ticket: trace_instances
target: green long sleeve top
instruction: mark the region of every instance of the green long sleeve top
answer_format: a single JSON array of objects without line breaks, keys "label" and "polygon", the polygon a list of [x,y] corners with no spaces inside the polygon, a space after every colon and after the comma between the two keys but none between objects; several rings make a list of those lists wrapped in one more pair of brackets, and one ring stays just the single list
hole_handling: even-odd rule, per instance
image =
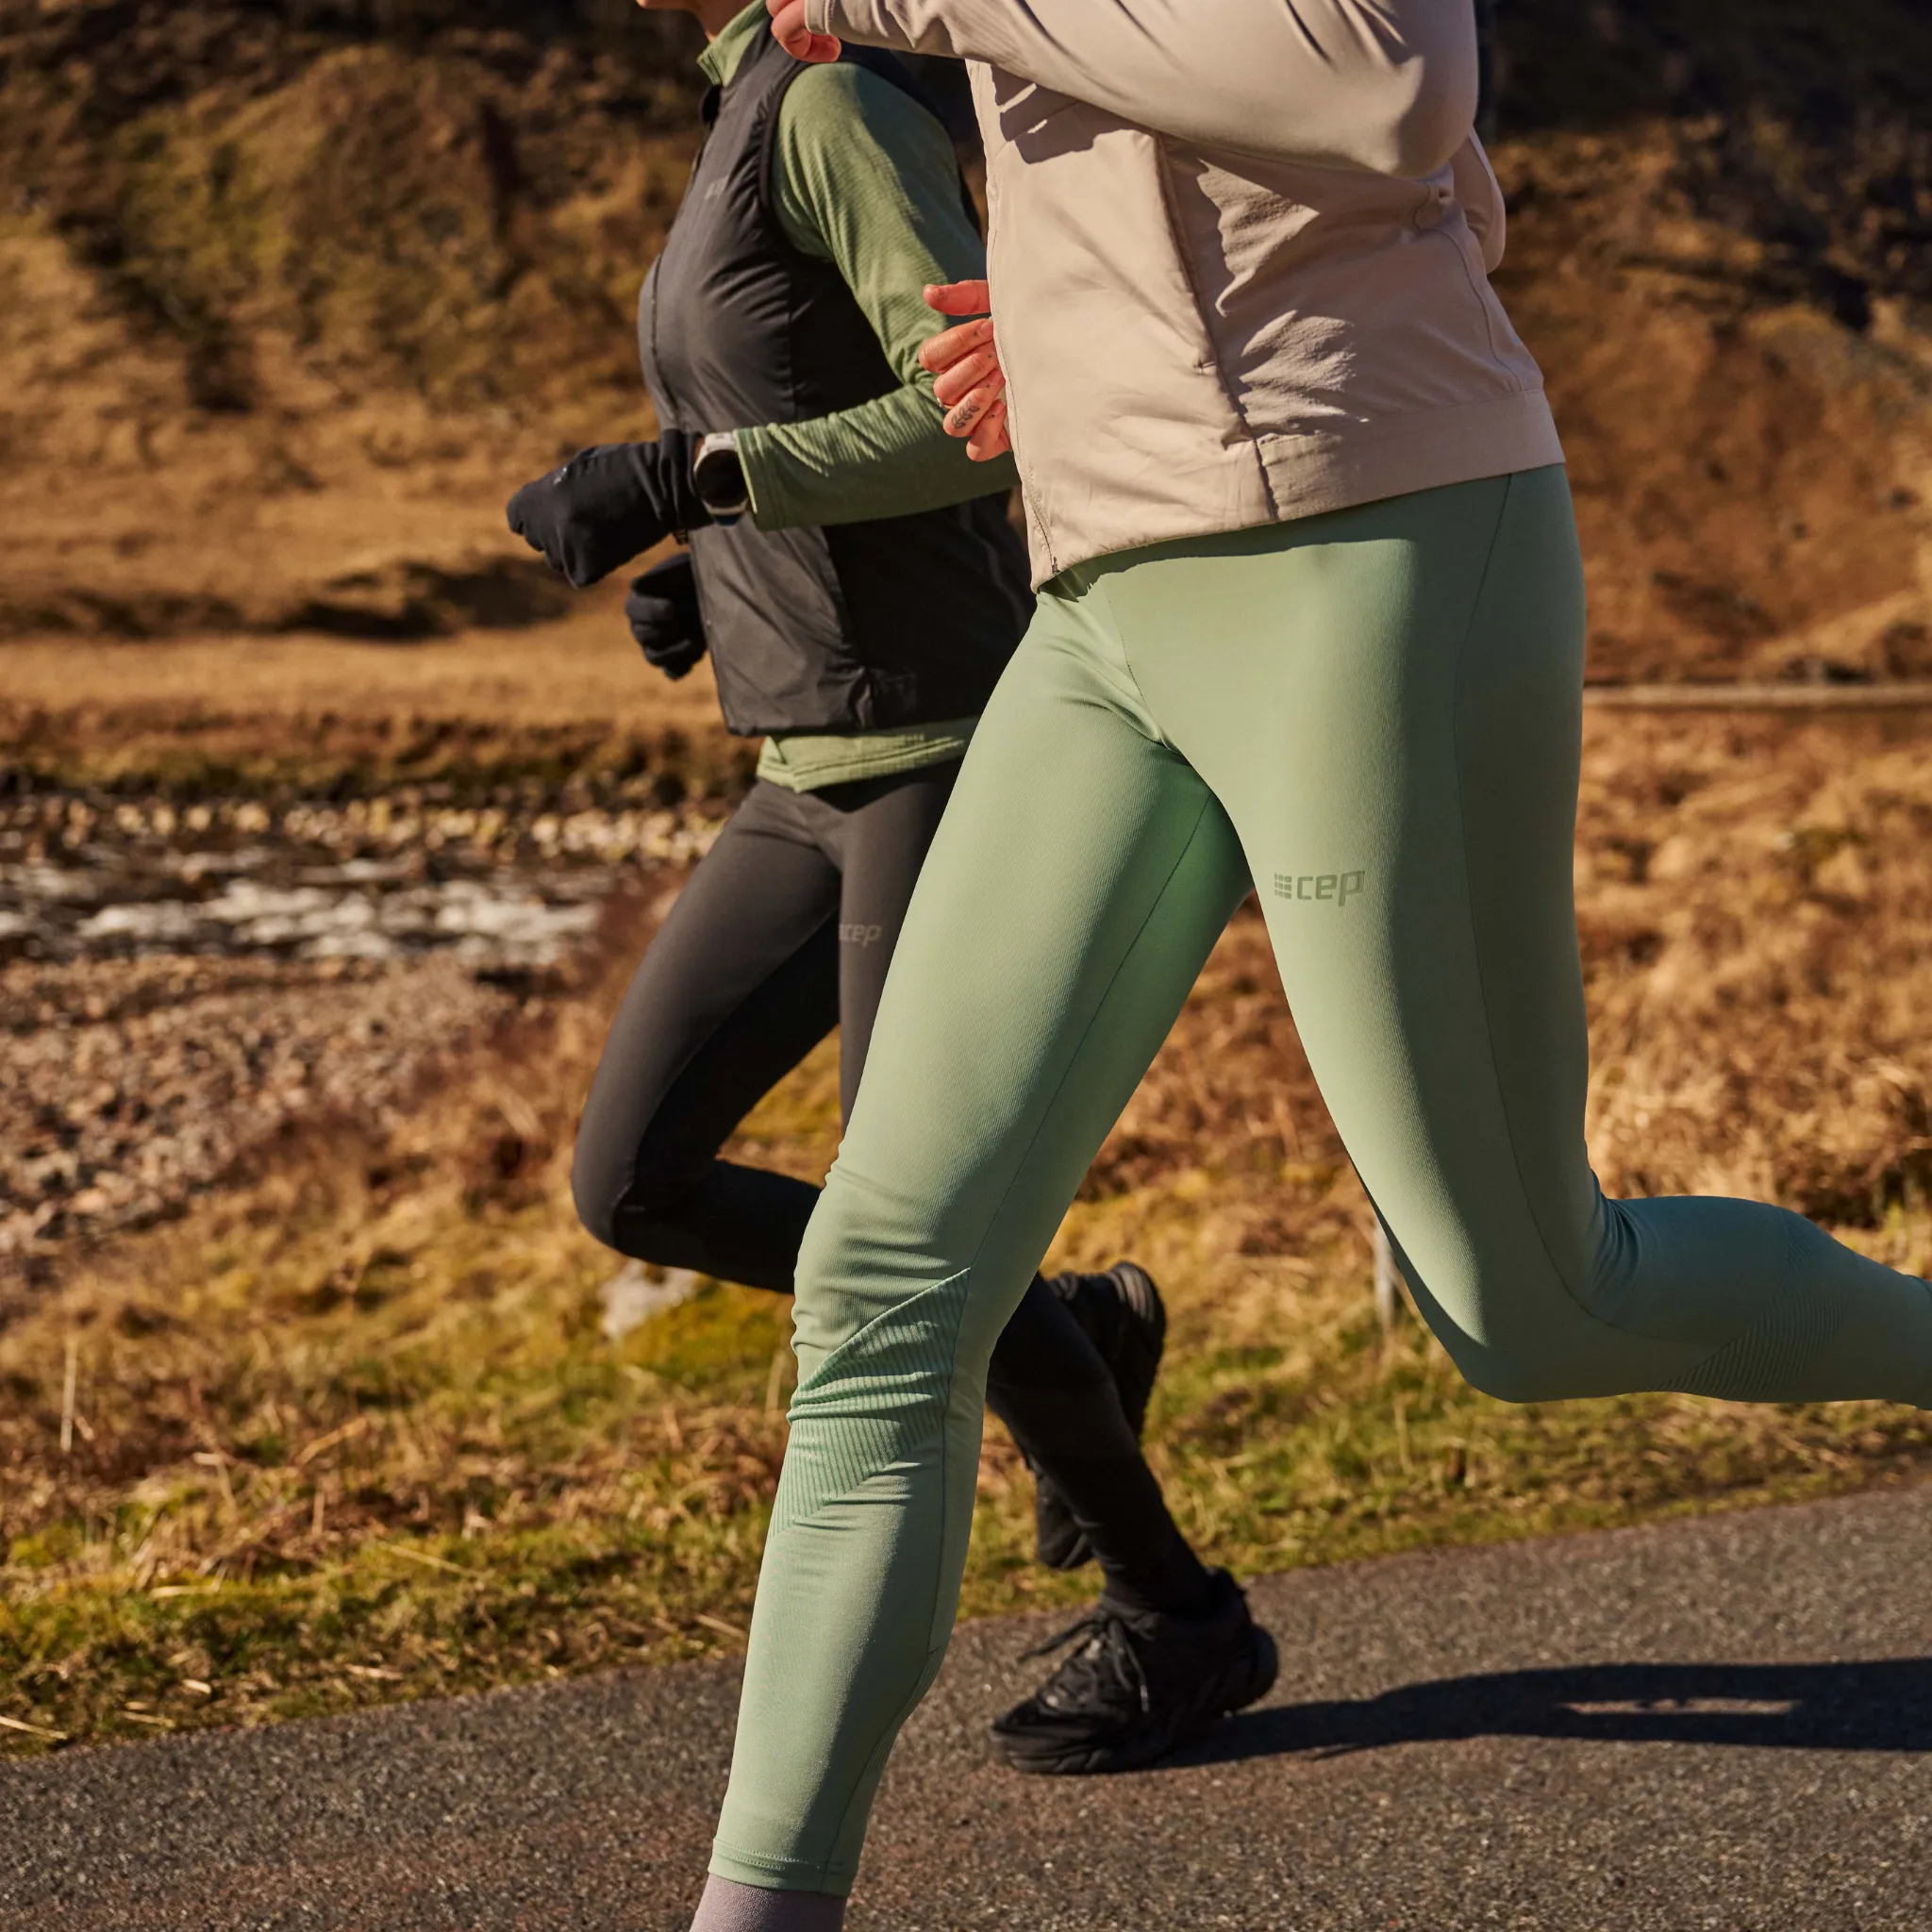
[{"label": "green long sleeve top", "polygon": [[[983,276],[984,243],[961,201],[958,165],[950,137],[933,115],[898,87],[859,66],[845,63],[808,68],[789,87],[779,111],[773,174],[774,207],[788,241],[803,253],[837,267],[901,381],[899,389],[853,408],[799,423],[733,427],[757,525],[777,528],[863,521],[944,507],[1013,487],[1018,478],[1009,457],[974,464],[959,440],[945,435],[931,378],[917,360],[922,343],[949,324],[922,299],[925,285]],[[758,775],[797,791],[908,770],[960,756],[975,721],[964,720],[892,732],[785,735],[766,741]],[[713,84],[727,84],[757,34],[770,30],[764,0],[754,0],[707,46],[699,64]]]},{"label": "green long sleeve top", "polygon": [[[959,440],[945,436],[931,377],[917,360],[922,344],[948,324],[922,299],[925,285],[984,276],[984,243],[961,201],[958,166],[950,138],[935,117],[901,89],[861,67],[847,63],[808,68],[787,91],[779,112],[772,183],[776,211],[787,238],[800,252],[839,269],[903,386],[871,402],[798,424],[710,426],[735,429],[757,523],[766,529],[855,522],[944,507],[1012,487],[1018,478],[1009,458],[975,465]],[[763,0],[753,0],[707,48],[699,63],[713,83],[727,84],[756,35],[770,29]]]}]

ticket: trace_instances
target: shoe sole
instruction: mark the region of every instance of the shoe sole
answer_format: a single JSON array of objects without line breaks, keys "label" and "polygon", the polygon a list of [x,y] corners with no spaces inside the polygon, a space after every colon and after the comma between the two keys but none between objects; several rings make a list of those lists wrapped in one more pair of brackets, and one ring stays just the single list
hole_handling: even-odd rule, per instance
[{"label": "shoe sole", "polygon": [[1241,1688],[1217,1701],[1213,1707],[1161,1732],[1148,1734],[1115,1744],[1055,1749],[1038,1744],[1030,1747],[993,1732],[994,1742],[1010,1768],[1024,1774],[1071,1776],[1113,1774],[1143,1769],[1210,1731],[1222,1719],[1257,1702],[1273,1689],[1278,1677],[1278,1650],[1268,1630],[1253,1624],[1249,1672]]}]

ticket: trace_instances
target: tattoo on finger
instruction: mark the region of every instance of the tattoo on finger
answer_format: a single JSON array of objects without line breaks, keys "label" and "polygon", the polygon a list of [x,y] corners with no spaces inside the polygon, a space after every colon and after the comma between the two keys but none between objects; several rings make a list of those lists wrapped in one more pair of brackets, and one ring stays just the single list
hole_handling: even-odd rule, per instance
[{"label": "tattoo on finger", "polygon": [[985,413],[991,399],[976,391],[956,405],[945,417],[944,427],[947,433],[957,437],[968,435]]}]

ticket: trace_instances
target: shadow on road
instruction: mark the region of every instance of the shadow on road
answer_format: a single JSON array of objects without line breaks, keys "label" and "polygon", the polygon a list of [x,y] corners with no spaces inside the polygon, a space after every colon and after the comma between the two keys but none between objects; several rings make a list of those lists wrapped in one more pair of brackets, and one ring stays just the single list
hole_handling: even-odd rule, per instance
[{"label": "shadow on road", "polygon": [[1932,1658],[1907,1658],[1860,1662],[1804,1664],[1600,1664],[1469,1676],[1408,1686],[1370,1700],[1274,1707],[1243,1713],[1169,1762],[1174,1766],[1226,1762],[1273,1755],[1336,1755],[1402,1743],[1495,1736],[1863,1751],[1932,1752]]}]

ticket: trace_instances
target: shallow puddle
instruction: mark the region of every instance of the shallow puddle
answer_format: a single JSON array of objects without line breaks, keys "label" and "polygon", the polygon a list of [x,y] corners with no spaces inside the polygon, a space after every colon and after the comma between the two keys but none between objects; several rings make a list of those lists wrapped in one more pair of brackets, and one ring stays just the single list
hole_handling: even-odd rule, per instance
[{"label": "shallow puddle", "polygon": [[649,871],[690,862],[708,849],[717,824],[667,810],[461,809],[404,793],[345,803],[114,801],[56,793],[0,801],[0,1323],[15,1290],[65,1242],[158,1219],[221,1178],[243,1153],[299,1119],[351,1120],[376,1129],[546,989],[596,925],[605,900]]},{"label": "shallow puddle", "polygon": [[554,812],[425,807],[408,796],[339,805],[297,804],[273,810],[252,802],[179,808],[162,800],[106,803],[58,794],[16,801],[0,809],[0,958],[52,962],[164,955],[275,956],[289,958],[389,960],[445,951],[480,972],[525,972],[555,964],[595,925],[598,905],[640,864],[690,861],[707,849],[716,827],[666,810]]}]

